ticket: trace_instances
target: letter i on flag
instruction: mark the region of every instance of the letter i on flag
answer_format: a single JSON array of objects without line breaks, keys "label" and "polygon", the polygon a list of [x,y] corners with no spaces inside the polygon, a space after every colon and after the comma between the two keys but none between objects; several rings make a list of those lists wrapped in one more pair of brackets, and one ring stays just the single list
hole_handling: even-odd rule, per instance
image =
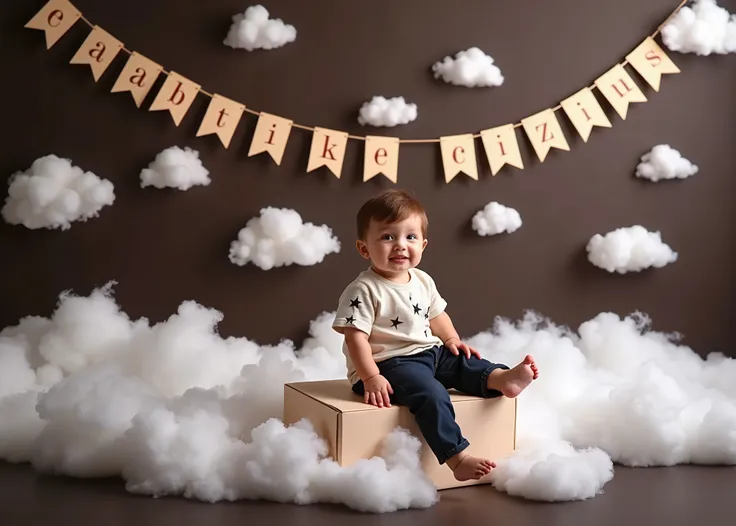
[{"label": "letter i on flag", "polygon": [[50,49],[81,17],[81,12],[74,7],[68,0],[50,0],[25,26],[26,28],[42,30],[45,34],[47,49]]},{"label": "letter i on flag", "polygon": [[586,87],[561,102],[562,107],[580,135],[584,142],[587,142],[594,126],[608,127],[612,127],[610,121],[601,107],[592,91]]},{"label": "letter i on flag", "polygon": [[492,175],[496,175],[506,163],[520,169],[524,168],[522,159],[513,123],[492,128],[484,130],[480,132],[481,138],[491,169]]},{"label": "letter i on flag", "polygon": [[293,121],[261,111],[248,154],[249,157],[265,152],[267,152],[276,164],[280,166],[283,156],[293,124]]}]

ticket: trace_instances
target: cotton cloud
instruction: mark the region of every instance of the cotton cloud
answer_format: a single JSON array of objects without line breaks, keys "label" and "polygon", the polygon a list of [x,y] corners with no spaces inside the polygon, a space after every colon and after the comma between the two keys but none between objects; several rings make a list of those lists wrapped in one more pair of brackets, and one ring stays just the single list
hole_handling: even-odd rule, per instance
[{"label": "cotton cloud", "polygon": [[280,19],[270,19],[268,10],[263,5],[255,5],[247,8],[244,13],[240,13],[233,16],[229,31],[224,41],[225,45],[234,48],[241,48],[250,51],[257,49],[269,50],[281,47],[296,40],[296,28],[292,25],[286,24]]},{"label": "cotton cloud", "polygon": [[641,161],[637,166],[635,175],[640,178],[645,178],[655,181],[670,179],[684,179],[694,175],[698,172],[699,168],[681,155],[679,151],[666,144],[661,144],[653,147],[651,151],[646,153],[641,157]]},{"label": "cotton cloud", "polygon": [[97,217],[104,206],[112,205],[115,199],[114,186],[109,180],[102,179],[93,173],[72,165],[71,160],[51,154],[36,159],[27,171],[14,173],[9,180],[9,191],[1,214],[7,223],[16,225],[21,224],[30,229],[42,228],[67,230],[71,227],[71,223]]},{"label": "cotton cloud", "polygon": [[264,270],[295,264],[306,266],[314,265],[322,262],[326,255],[340,252],[340,242],[332,233],[331,228],[325,225],[318,226],[311,223],[304,223],[299,213],[292,209],[268,207],[262,209],[259,217],[251,218],[239,232],[236,240],[232,241],[228,257],[232,263],[242,266],[250,262]]},{"label": "cotton cloud", "polygon": [[403,97],[395,97],[388,99],[382,96],[374,96],[370,102],[365,102],[359,110],[358,122],[362,125],[380,126],[391,127],[411,122],[417,119],[417,105],[413,103],[407,103]]},{"label": "cotton cloud", "polygon": [[469,87],[484,87],[499,86],[503,84],[505,80],[499,67],[495,65],[493,59],[477,47],[473,47],[459,52],[452,58],[448,56],[441,61],[436,62],[432,67],[435,78],[440,78],[444,81],[451,84]]},{"label": "cotton cloud", "polygon": [[521,217],[517,210],[503,205],[497,202],[490,202],[481,210],[477,212],[472,219],[472,228],[481,236],[495,235],[504,232],[511,233],[519,229],[522,225]]},{"label": "cotton cloud", "polygon": [[679,256],[670,246],[663,242],[659,232],[650,232],[641,225],[635,225],[630,227],[618,228],[603,235],[599,234],[592,236],[587,245],[588,259],[592,264],[609,272],[617,272],[621,274],[629,272],[636,272],[653,267],[660,268],[677,260]]},{"label": "cotton cloud", "polygon": [[670,50],[682,53],[694,53],[701,56],[707,56],[711,54],[728,54],[736,51],[736,14],[731,14],[724,8],[719,6],[715,0],[695,0],[692,5],[682,7],[668,22],[662,29],[661,33],[663,42]]},{"label": "cotton cloud", "polygon": [[153,186],[157,188],[175,188],[184,191],[196,185],[201,185],[205,186],[210,184],[209,172],[203,165],[199,157],[199,152],[188,147],[183,149],[177,146],[172,146],[158,153],[148,167],[143,169],[140,175],[141,187]]},{"label": "cotton cloud", "polygon": [[[341,337],[330,328],[335,313],[321,313],[310,323],[310,335],[300,348],[287,339],[274,346],[260,345],[244,337],[221,338],[216,329],[224,314],[193,301],[184,301],[170,318],[157,324],[127,316],[116,303],[109,285],[85,297],[64,293],[50,319],[30,315],[0,334],[0,459],[30,463],[38,471],[81,477],[122,476],[128,491],[149,496],[178,495],[207,502],[244,499],[262,499],[303,504],[322,502],[341,503],[357,510],[377,513],[432,506],[441,497],[419,469],[419,440],[399,427],[386,436],[381,454],[343,468],[327,456],[327,446],[307,419],[286,427],[282,421],[284,382],[344,378],[346,373]],[[465,339],[490,360],[512,364],[533,353],[542,374],[519,398],[516,452],[499,460],[490,480],[497,490],[532,500],[563,501],[595,498],[614,475],[613,462],[628,466],[669,466],[688,463],[736,465],[736,360],[712,352],[704,359],[671,335],[651,331],[650,319],[639,313],[624,318],[603,312],[573,331],[531,312],[516,322],[499,318],[490,330]]]}]

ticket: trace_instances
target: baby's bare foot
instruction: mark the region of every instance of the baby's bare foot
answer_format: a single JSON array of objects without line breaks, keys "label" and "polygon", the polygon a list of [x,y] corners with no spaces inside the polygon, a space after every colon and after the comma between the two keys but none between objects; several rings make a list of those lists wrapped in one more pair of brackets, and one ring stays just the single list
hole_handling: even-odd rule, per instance
[{"label": "baby's bare foot", "polygon": [[464,481],[473,479],[477,480],[488,474],[497,465],[493,462],[488,460],[475,457],[468,455],[466,455],[452,468],[455,479],[459,481]]},{"label": "baby's bare foot", "polygon": [[538,378],[538,370],[532,356],[528,354],[522,362],[510,369],[506,370],[501,370],[497,369],[488,377],[488,388],[501,391],[504,396],[511,398],[518,396],[532,381]]}]

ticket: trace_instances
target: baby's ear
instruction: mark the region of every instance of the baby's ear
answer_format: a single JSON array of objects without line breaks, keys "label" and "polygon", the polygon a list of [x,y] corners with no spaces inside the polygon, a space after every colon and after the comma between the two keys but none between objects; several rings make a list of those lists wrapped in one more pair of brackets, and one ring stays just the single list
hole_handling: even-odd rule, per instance
[{"label": "baby's ear", "polygon": [[365,259],[369,259],[370,256],[365,242],[361,240],[357,240],[356,243],[356,248],[361,256],[365,258]]}]

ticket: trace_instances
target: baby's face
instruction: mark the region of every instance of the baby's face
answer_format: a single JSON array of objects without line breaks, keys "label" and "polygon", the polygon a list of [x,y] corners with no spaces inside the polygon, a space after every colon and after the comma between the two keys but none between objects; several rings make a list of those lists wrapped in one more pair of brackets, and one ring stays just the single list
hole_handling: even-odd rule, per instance
[{"label": "baby's face", "polygon": [[364,241],[358,241],[358,249],[363,256],[370,259],[374,267],[387,277],[399,277],[406,273],[409,269],[417,266],[421,260],[422,254],[427,243],[422,234],[422,221],[419,215],[412,215],[401,221],[393,223],[387,223],[371,221]]}]

